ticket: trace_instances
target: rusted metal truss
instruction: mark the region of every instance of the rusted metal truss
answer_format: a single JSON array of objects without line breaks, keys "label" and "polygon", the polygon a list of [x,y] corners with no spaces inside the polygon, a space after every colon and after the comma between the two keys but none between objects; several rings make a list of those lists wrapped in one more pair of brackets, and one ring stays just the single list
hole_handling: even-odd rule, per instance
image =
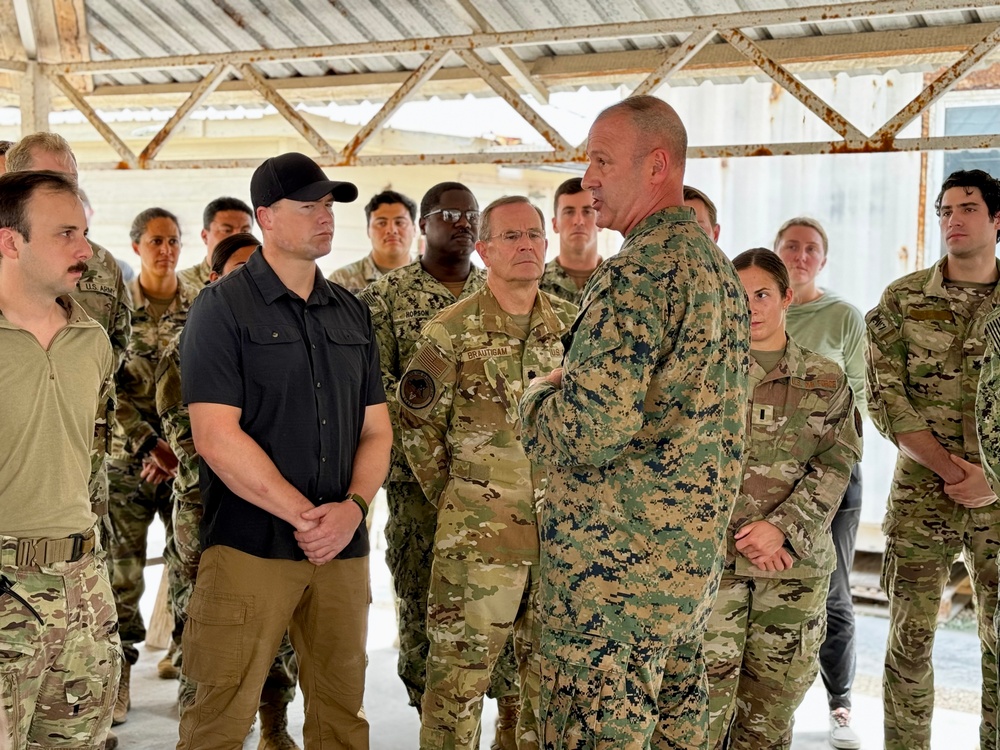
[{"label": "rusted metal truss", "polygon": [[[499,33],[491,28],[470,0],[449,0],[449,5],[477,31],[469,35],[347,44],[319,47],[119,60],[23,64],[13,60],[0,66],[4,70],[25,75],[35,66],[81,112],[119,156],[121,161],[87,165],[92,168],[134,168],[145,169],[255,167],[259,159],[159,160],[157,154],[193,111],[233,73],[266,100],[318,153],[317,162],[324,166],[422,165],[480,163],[536,165],[586,161],[585,144],[571,145],[522,95],[545,103],[549,91],[514,51],[514,47],[630,37],[687,36],[676,46],[665,48],[659,63],[633,91],[652,94],[688,63],[716,35],[803,104],[842,138],[835,141],[695,147],[688,151],[691,158],[888,152],[1000,148],[1000,136],[899,138],[899,133],[1000,45],[1000,26],[981,24],[985,32],[981,40],[949,66],[930,85],[874,133],[867,136],[774,59],[743,30],[756,27],[965,9],[977,7],[968,3],[945,0],[888,0],[666,20]],[[363,154],[363,149],[407,99],[436,74],[449,54],[457,57],[545,139],[551,148],[432,154]],[[327,141],[260,71],[259,63],[343,59],[417,52],[426,56],[422,64],[409,74],[376,115],[339,149]],[[201,70],[212,67],[149,143],[137,155],[103,120],[69,78],[103,73],[175,68]],[[491,68],[478,53],[488,48],[505,69],[511,82]]]}]

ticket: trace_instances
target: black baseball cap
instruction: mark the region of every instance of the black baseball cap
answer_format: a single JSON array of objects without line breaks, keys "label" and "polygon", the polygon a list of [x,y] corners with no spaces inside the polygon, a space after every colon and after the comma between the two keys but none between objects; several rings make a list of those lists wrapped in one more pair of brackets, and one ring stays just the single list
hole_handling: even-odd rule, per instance
[{"label": "black baseball cap", "polygon": [[266,159],[256,170],[251,179],[250,194],[254,209],[263,206],[267,207],[282,199],[287,199],[304,202],[317,200],[328,194],[332,194],[333,200],[339,202],[352,202],[358,198],[358,189],[353,183],[329,180],[321,168],[309,157],[301,153],[291,152]]}]

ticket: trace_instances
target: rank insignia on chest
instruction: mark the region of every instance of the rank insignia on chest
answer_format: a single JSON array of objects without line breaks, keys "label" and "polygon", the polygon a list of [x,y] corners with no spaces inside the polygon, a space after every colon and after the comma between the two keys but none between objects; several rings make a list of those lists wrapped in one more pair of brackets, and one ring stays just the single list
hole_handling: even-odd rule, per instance
[{"label": "rank insignia on chest", "polygon": [[774,409],[773,405],[760,405],[754,404],[752,407],[752,423],[758,425],[770,425],[774,423]]}]

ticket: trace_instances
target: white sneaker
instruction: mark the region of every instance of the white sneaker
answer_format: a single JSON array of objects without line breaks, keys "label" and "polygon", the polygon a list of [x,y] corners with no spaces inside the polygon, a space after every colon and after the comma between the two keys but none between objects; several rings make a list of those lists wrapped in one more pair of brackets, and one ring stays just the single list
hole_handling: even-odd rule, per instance
[{"label": "white sneaker", "polygon": [[839,750],[857,750],[862,747],[860,739],[850,726],[850,709],[842,707],[830,712],[830,745]]}]

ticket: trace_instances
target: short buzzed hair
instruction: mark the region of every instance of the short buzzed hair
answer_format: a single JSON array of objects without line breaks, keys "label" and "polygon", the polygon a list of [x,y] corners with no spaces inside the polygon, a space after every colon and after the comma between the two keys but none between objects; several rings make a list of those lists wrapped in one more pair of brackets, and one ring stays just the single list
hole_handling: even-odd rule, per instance
[{"label": "short buzzed hair", "polygon": [[67,175],[50,171],[22,171],[8,173],[0,177],[0,228],[9,228],[19,233],[26,243],[30,241],[30,229],[27,219],[27,204],[35,193],[42,190],[58,193],[67,193],[78,197],[76,182]]},{"label": "short buzzed hair", "polygon": [[708,212],[709,220],[713,227],[718,224],[717,217],[717,209],[713,201],[704,193],[696,188],[686,185],[683,188],[683,197],[684,201],[699,200],[705,205]]},{"label": "short buzzed hair", "polygon": [[514,196],[504,196],[493,201],[481,212],[479,228],[479,240],[484,242],[490,238],[492,229],[491,222],[492,212],[501,206],[517,204],[524,204],[532,207],[537,213],[541,222],[542,231],[544,234],[544,215],[540,208],[531,203],[530,199],[524,196],[516,195]]},{"label": "short buzzed hair", "polygon": [[465,185],[458,182],[448,181],[434,185],[426,192],[421,201],[420,206],[420,214],[421,218],[426,217],[429,212],[438,208],[442,197],[445,192],[454,191],[462,191],[466,192],[473,197],[474,202],[478,205],[474,195],[470,189]]},{"label": "short buzzed hair", "polygon": [[69,142],[58,133],[41,131],[26,136],[11,147],[7,153],[6,165],[8,172],[30,171],[34,150],[65,155],[76,165],[76,160]]},{"label": "short buzzed hair", "polygon": [[610,106],[598,114],[595,122],[614,114],[626,114],[638,131],[640,143],[653,147],[664,147],[668,152],[672,160],[681,165],[685,165],[687,148],[687,135],[685,127],[674,109],[663,100],[653,96],[644,95],[629,97],[618,103]]},{"label": "short buzzed hair", "polygon": [[553,207],[554,215],[557,215],[559,211],[559,200],[562,195],[574,195],[585,191],[582,185],[582,178],[577,177],[568,179],[558,186],[555,192],[553,203]]},{"label": "short buzzed hair", "polygon": [[206,206],[203,212],[203,229],[208,230],[217,213],[224,211],[236,211],[248,214],[250,218],[251,227],[254,222],[254,214],[252,209],[243,201],[234,197],[224,196],[215,199]]}]

